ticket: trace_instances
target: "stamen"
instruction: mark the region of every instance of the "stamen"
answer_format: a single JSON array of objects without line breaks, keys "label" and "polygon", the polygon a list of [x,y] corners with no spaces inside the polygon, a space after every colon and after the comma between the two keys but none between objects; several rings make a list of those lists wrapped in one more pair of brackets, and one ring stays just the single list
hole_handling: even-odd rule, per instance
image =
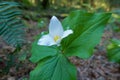
[{"label": "stamen", "polygon": [[55,42],[59,40],[60,38],[60,36],[56,35],[55,37],[54,35],[54,40]]}]

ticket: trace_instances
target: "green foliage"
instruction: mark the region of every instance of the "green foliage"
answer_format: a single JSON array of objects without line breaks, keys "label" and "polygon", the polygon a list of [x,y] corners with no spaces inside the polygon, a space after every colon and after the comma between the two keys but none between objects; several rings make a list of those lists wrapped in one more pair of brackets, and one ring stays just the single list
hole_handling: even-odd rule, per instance
[{"label": "green foliage", "polygon": [[109,60],[113,62],[117,62],[120,63],[120,40],[114,39],[113,39],[109,42],[112,42],[108,45],[107,50],[107,55]]},{"label": "green foliage", "polygon": [[6,2],[5,0],[1,0],[0,3],[0,37],[2,37],[2,38],[8,45],[12,46],[13,50],[15,47],[15,49],[12,53],[12,51],[7,54],[6,57],[8,59],[4,59],[6,60],[3,59],[4,62],[2,62],[6,65],[4,67],[3,65],[2,73],[9,74],[7,73],[11,70],[9,69],[14,66],[17,67],[16,65],[20,64],[18,63],[16,63],[16,54],[13,54],[19,52],[25,41],[24,37],[25,33],[24,29],[25,27],[23,23],[21,18],[20,18],[22,14],[22,11],[18,8],[20,5],[14,2]]},{"label": "green foliage", "polygon": [[1,2],[0,5],[0,36],[10,45],[16,47],[21,47],[23,45],[24,41],[24,32],[23,28],[25,27],[24,24],[23,25],[21,18],[20,20],[20,15],[22,14],[20,10],[18,8],[19,4],[12,2]]},{"label": "green foliage", "polygon": [[[49,47],[51,46],[41,46],[37,45],[37,41],[35,41],[32,46],[32,48],[31,52],[33,53],[30,59],[31,61],[35,63],[40,61],[41,60],[47,57],[56,55],[57,53],[58,52],[56,47],[54,46]],[[44,53],[44,54],[43,55],[43,53]]]},{"label": "green foliage", "polygon": [[81,58],[89,58],[93,53],[94,48],[99,42],[102,35],[102,33],[104,29],[105,25],[110,17],[112,15],[109,13],[88,13],[84,11],[85,12],[81,11],[77,11],[70,13],[70,14],[63,22],[63,27],[65,28],[69,27],[69,28],[73,29],[74,33],[75,34],[73,34],[68,37],[64,39],[63,40],[61,44],[62,44],[62,47],[65,55],[68,56],[77,56]]},{"label": "green foliage", "polygon": [[113,13],[111,18],[109,22],[109,24],[113,30],[113,31],[118,32],[120,32],[120,26],[119,28],[120,24],[120,14],[119,16],[120,13],[120,12],[119,12],[115,10],[111,12]]},{"label": "green foliage", "polygon": [[[49,80],[47,79],[56,80],[76,80],[76,74],[77,72],[75,66],[69,62],[69,61],[61,52],[59,47],[55,46],[43,46],[37,45],[37,41],[39,40],[37,40],[33,43],[31,52],[33,53],[30,59],[33,63],[38,63],[37,67],[32,71],[31,70],[30,76],[30,80]],[[41,35],[37,37],[37,39],[43,35],[42,33]]]},{"label": "green foliage", "polygon": [[73,63],[72,65],[63,54],[59,53],[57,53],[57,55],[50,57],[44,59],[40,61],[35,69],[36,70],[33,70],[30,74],[30,80],[76,80],[76,69],[74,65],[73,67]]},{"label": "green foliage", "polygon": [[21,1],[24,6],[31,7],[32,5],[29,0],[23,0]]},{"label": "green foliage", "polygon": [[46,22],[42,19],[39,19],[38,21],[38,25],[37,23],[38,28],[42,28],[46,26],[45,23]]},{"label": "green foliage", "polygon": [[[70,14],[70,15],[62,21],[64,29],[68,29],[69,28],[73,30],[74,32],[74,33],[63,39],[61,43],[61,46],[43,46],[37,45],[38,39],[33,43],[31,53],[32,51],[32,55],[30,59],[33,62],[38,64],[36,68],[32,71],[31,70],[30,76],[30,80],[77,80],[76,77],[76,68],[68,61],[67,57],[72,56],[77,56],[81,58],[86,58],[90,57],[93,53],[94,47],[99,43],[102,33],[104,29],[105,25],[110,17],[111,14],[109,13],[90,13],[83,11],[75,11],[71,13]],[[39,38],[41,37],[40,35]]]}]

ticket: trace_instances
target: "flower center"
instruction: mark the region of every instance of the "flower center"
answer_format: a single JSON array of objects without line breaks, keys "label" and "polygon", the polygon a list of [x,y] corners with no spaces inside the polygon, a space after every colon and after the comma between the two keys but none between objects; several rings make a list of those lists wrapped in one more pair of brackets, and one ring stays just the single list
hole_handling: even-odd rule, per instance
[{"label": "flower center", "polygon": [[55,42],[59,40],[60,38],[60,36],[56,35],[55,37],[54,35],[54,40]]}]

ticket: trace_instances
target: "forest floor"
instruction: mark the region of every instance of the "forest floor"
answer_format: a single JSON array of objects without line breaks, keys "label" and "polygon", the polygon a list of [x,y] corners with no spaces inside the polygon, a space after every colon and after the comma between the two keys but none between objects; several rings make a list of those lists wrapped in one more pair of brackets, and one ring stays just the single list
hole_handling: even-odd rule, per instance
[{"label": "forest floor", "polygon": [[[95,51],[93,56],[90,58],[86,60],[81,59],[77,57],[71,57],[69,58],[72,63],[76,65],[78,73],[78,80],[120,80],[120,65],[116,63],[110,62],[108,60],[106,54],[106,46],[109,42],[109,39],[113,38],[117,38],[120,39],[120,34],[119,32],[115,32],[110,28],[108,27],[110,26],[107,26],[102,37],[102,39],[100,43],[101,44],[99,44],[95,47]],[[29,60],[30,54],[28,50],[29,55],[27,56],[26,60],[22,61],[18,61],[21,66],[17,69],[17,71],[15,66],[11,67],[8,74],[1,74],[0,76],[0,80],[28,80],[30,71],[34,69],[35,65],[32,64]],[[27,33],[26,36],[27,41],[28,45],[22,48],[25,49],[29,49],[30,51],[31,44],[34,40],[36,35],[40,34],[40,32],[47,30],[47,27],[39,28],[35,28],[36,25],[37,27],[37,23],[33,21],[29,20],[28,22],[27,20],[28,25],[32,26],[30,28],[29,26],[26,30]],[[1,42],[0,45],[4,46],[3,42]],[[1,69],[5,66],[3,65],[4,66],[0,67]],[[1,56],[5,56],[2,54],[0,54]]]}]

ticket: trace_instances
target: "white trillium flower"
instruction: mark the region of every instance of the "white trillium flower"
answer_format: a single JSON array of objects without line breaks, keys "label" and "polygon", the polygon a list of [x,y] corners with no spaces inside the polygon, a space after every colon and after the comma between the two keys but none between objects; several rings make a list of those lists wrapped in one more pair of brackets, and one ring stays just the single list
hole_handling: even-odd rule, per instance
[{"label": "white trillium flower", "polygon": [[44,35],[39,39],[38,44],[39,45],[50,46],[54,45],[58,45],[59,46],[62,39],[73,33],[73,31],[69,29],[69,30],[64,31],[61,23],[57,18],[58,17],[53,16],[50,21],[49,28],[49,34],[45,35]]}]

